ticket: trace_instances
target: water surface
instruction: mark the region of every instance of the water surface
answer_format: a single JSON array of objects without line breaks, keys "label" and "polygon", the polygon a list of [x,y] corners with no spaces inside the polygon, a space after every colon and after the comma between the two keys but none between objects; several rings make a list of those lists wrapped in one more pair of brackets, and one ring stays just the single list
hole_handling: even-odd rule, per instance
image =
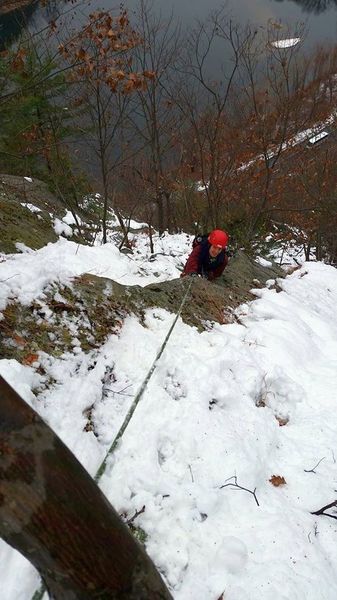
[{"label": "water surface", "polygon": [[[327,43],[335,43],[337,39],[337,0],[230,0],[226,2],[228,13],[242,25],[249,23],[265,27],[269,21],[276,22],[280,21],[293,27],[298,23],[303,23],[308,31],[306,44],[310,47]],[[219,9],[222,4],[219,0],[154,0],[153,5],[156,11],[166,16],[172,12],[175,18],[181,22],[183,26],[192,26],[196,19],[205,20],[210,11]],[[39,28],[56,16],[58,12],[70,4],[63,1],[48,0],[46,8],[39,6],[28,10],[26,14],[31,27]],[[118,9],[120,3],[110,0],[92,0],[88,2],[79,2],[74,14],[73,23],[84,21],[84,15],[100,8],[105,10]],[[17,34],[22,24],[16,13],[10,17],[0,19],[0,41],[5,39],[12,33]],[[123,4],[132,13],[138,5],[138,0],[125,0]]]}]

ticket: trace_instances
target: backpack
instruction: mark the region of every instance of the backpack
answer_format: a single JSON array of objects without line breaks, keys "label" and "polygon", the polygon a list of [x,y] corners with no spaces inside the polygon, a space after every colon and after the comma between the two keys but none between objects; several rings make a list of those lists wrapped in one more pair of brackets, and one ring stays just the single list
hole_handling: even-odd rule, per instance
[{"label": "backpack", "polygon": [[208,239],[209,233],[205,234],[199,234],[195,236],[192,242],[192,248],[196,248],[194,247],[202,243]]}]

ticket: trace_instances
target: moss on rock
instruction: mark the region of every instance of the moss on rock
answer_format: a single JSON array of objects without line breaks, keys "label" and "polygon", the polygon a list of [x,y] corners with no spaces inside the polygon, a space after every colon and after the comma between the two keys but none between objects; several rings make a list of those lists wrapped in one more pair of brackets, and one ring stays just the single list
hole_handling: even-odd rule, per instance
[{"label": "moss on rock", "polygon": [[241,304],[254,299],[251,289],[264,286],[267,280],[284,277],[284,273],[276,264],[269,267],[261,266],[242,252],[238,252],[231,260],[223,276],[214,282],[210,282],[201,278],[193,278],[187,277],[149,285],[145,287],[135,286],[124,286],[111,280],[88,274],[75,278],[70,286],[55,285],[46,292],[42,301],[37,300],[29,306],[22,306],[16,303],[7,306],[3,313],[3,318],[0,322],[0,357],[15,358],[20,362],[25,362],[28,358],[41,350],[52,356],[59,356],[66,352],[72,352],[75,336],[83,352],[88,352],[103,345],[109,335],[120,330],[126,317],[133,313],[142,321],[145,309],[159,307],[173,313],[178,312],[187,291],[187,296],[180,315],[183,321],[202,330],[209,327],[210,322],[227,323],[234,321],[233,310]]},{"label": "moss on rock", "polygon": [[[0,174],[0,252],[9,253],[14,253],[18,251],[15,244],[22,243],[32,249],[38,249],[51,242],[55,242],[58,238],[53,227],[53,217],[63,218],[66,210],[62,203],[49,191],[47,184],[37,179],[31,180],[24,177]],[[39,211],[30,210],[29,205],[35,206]],[[76,242],[78,239],[75,235],[71,239]]]},{"label": "moss on rock", "polygon": [[[263,287],[268,280],[280,277],[284,277],[285,273],[281,268],[274,264],[270,266],[262,266],[239,250],[232,259],[221,277],[213,282],[200,278],[193,278],[189,293],[181,313],[182,319],[187,323],[195,326],[200,330],[204,329],[209,321],[224,323],[232,322],[232,311],[242,303],[253,300],[254,296],[250,290],[257,287]],[[142,298],[143,305],[150,306],[159,306],[175,313],[178,311],[186,289],[191,282],[190,276],[181,279],[150,285],[143,289]]]}]

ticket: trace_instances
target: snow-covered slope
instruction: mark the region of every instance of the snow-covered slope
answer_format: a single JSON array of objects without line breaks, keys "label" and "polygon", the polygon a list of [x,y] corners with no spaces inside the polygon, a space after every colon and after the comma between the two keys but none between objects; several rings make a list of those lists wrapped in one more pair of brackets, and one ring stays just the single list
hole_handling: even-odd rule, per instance
[{"label": "snow-covered slope", "polygon": [[[320,263],[306,263],[273,288],[256,290],[257,300],[236,310],[237,324],[217,325],[202,333],[179,321],[115,454],[109,461],[100,485],[117,510],[130,517],[145,507],[134,523],[146,533],[146,547],[177,600],[229,600],[335,600],[337,596],[337,532],[334,518],[310,514],[336,499],[337,422],[335,416],[337,405],[337,270]],[[127,318],[121,331],[109,337],[102,347],[86,354],[74,340],[74,351],[56,359],[42,354],[33,366],[23,366],[12,360],[0,360],[0,372],[60,435],[91,474],[95,473],[164,340],[174,316],[161,309],[151,309],[142,324],[133,316]],[[26,303],[42,295],[46,285],[54,281],[68,281],[73,276],[87,271],[125,283],[141,284],[177,277],[188,250],[188,236],[165,237],[157,242],[157,250],[164,253],[148,263],[146,238],[139,238],[138,249],[131,258],[119,254],[114,247],[84,248],[64,240],[28,254],[2,257],[0,264],[0,311],[14,298]],[[0,547],[1,600],[29,600],[39,582],[33,568],[17,553],[1,542]],[[85,430],[85,410],[91,405],[96,434]],[[43,378],[52,376],[56,384],[46,389]],[[39,363],[47,375],[36,372]]]}]

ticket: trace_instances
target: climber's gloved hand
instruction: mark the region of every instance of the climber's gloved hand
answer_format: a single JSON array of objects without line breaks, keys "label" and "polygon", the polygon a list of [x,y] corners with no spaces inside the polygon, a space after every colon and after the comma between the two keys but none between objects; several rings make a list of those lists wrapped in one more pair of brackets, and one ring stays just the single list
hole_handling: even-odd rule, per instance
[{"label": "climber's gloved hand", "polygon": [[190,275],[188,276],[195,277],[199,277],[199,274],[197,272],[193,272],[188,274]]}]

